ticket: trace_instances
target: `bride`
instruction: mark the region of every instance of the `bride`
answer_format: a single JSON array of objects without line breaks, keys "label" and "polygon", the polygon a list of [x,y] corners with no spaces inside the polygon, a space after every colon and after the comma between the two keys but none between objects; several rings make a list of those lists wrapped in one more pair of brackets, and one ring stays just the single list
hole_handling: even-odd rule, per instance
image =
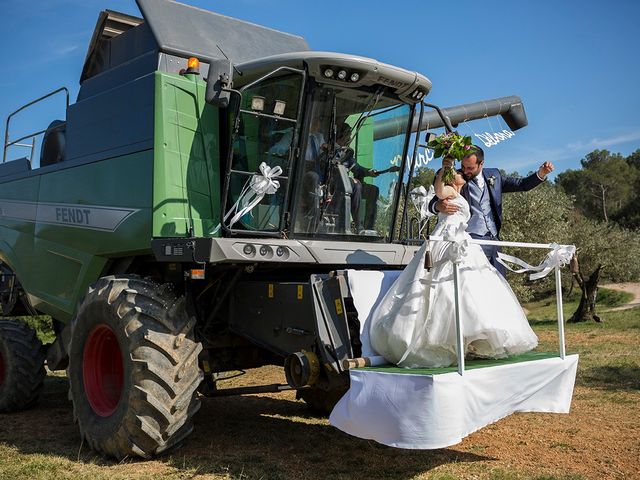
[{"label": "bride", "polygon": [[435,191],[439,199],[448,198],[460,208],[454,215],[440,214],[433,235],[456,241],[430,241],[433,267],[429,272],[423,266],[428,241],[423,245],[380,302],[371,316],[370,339],[373,349],[388,361],[403,367],[411,368],[451,366],[457,363],[453,271],[452,259],[459,258],[460,315],[466,356],[478,358],[501,358],[531,350],[537,346],[537,338],[529,325],[524,313],[508,283],[488,261],[480,246],[467,242],[471,238],[465,231],[470,215],[469,204],[459,193],[466,181],[455,171],[452,181],[445,185],[442,178],[445,169],[441,169],[436,176]]}]

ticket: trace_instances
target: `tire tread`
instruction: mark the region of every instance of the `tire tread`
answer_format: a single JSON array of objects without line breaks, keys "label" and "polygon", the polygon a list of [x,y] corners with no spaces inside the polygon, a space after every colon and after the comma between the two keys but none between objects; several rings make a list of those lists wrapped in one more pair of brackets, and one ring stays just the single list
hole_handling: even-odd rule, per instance
[{"label": "tire tread", "polygon": [[46,375],[44,364],[45,356],[44,349],[34,329],[19,321],[9,320],[0,320],[0,343],[4,344],[10,358],[4,358],[5,368],[5,382],[0,389],[0,412],[10,412],[22,410],[30,407],[37,401]]},{"label": "tire tread", "polygon": [[[129,344],[120,348],[127,351],[131,359],[132,387],[129,392],[123,392],[128,403],[122,422],[113,434],[103,440],[93,438],[92,432],[83,427],[84,419],[74,416],[86,441],[94,450],[120,459],[129,456],[152,457],[170,448],[184,439],[185,426],[189,432],[193,429],[192,420],[200,404],[196,391],[203,377],[197,361],[202,346],[193,339],[193,328],[195,323],[185,312],[183,298],[178,298],[169,286],[155,284],[137,277],[112,276],[99,279],[80,304],[75,322],[81,321],[84,309],[95,301],[108,305],[120,320],[120,327],[126,334]],[[84,400],[84,392],[74,392],[70,386],[70,398]],[[179,377],[180,370],[190,366],[191,373]],[[178,344],[175,339],[180,334],[184,334],[184,340]],[[174,408],[184,404],[186,408]]]}]

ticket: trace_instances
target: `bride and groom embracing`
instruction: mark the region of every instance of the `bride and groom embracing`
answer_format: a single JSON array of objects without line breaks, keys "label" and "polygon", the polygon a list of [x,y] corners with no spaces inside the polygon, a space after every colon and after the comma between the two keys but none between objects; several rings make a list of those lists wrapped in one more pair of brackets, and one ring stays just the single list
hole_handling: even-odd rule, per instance
[{"label": "bride and groom embracing", "polygon": [[445,156],[442,169],[437,173],[434,186],[436,195],[428,207],[434,213],[438,212],[438,222],[432,235],[455,241],[431,241],[433,268],[427,270],[424,266],[424,255],[428,247],[426,242],[379,303],[370,318],[370,341],[374,350],[388,361],[407,368],[451,366],[457,362],[453,274],[453,258],[459,262],[459,301],[465,351],[466,356],[481,358],[499,358],[528,351],[536,347],[537,340],[518,301],[504,277],[503,266],[497,262],[498,247],[467,243],[470,238],[497,240],[502,221],[502,193],[530,190],[544,181],[554,166],[549,162],[543,163],[537,172],[525,178],[519,178],[502,175],[498,169],[484,168],[484,152],[477,145],[462,160],[462,168],[458,171],[453,170],[454,159]]}]

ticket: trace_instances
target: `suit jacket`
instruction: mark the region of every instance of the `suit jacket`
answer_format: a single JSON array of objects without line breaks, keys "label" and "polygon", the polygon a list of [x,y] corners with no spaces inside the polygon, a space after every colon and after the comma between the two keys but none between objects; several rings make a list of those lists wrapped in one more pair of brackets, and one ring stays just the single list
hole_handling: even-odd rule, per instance
[{"label": "suit jacket", "polygon": [[[483,168],[482,174],[489,192],[491,207],[499,234],[502,223],[502,193],[527,191],[532,189],[543,182],[534,171],[533,174],[523,178],[508,176],[503,176],[498,169],[492,168]],[[471,200],[468,189],[468,185],[464,185],[460,193],[471,204]],[[433,213],[438,213],[435,209],[435,204],[439,199],[434,196],[429,205],[429,210]],[[493,178],[493,182],[489,182],[491,178]]]}]

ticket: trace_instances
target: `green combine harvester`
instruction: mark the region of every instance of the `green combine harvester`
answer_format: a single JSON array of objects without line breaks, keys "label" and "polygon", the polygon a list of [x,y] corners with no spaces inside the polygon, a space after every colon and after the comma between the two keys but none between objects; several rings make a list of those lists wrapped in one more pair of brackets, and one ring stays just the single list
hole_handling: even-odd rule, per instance
[{"label": "green combine harvester", "polygon": [[[191,431],[201,397],[294,389],[314,409],[328,411],[348,387],[349,378],[341,361],[360,356],[360,322],[346,283],[347,269],[403,269],[421,241],[410,234],[407,196],[422,132],[500,114],[513,131],[528,123],[519,97],[508,97],[444,109],[423,103],[432,83],[420,74],[358,56],[310,51],[303,38],[166,0],[137,0],[143,19],[107,10],[100,14],[83,67],[77,101],[71,105],[64,87],[22,107],[8,117],[0,175],[0,315],[0,405],[1,413],[24,409],[36,401],[45,375],[44,363],[52,370],[66,369],[74,415],[84,440],[96,451],[119,458],[131,456],[151,457],[181,442]],[[52,121],[46,130],[13,139],[10,121],[20,112],[51,95],[67,95],[66,118]],[[226,373],[270,364],[284,366],[288,384],[218,390],[216,386]],[[30,327],[9,317],[40,314],[52,316],[56,342],[43,347]],[[13,152],[31,138],[31,158],[6,158]],[[33,161],[35,138],[44,132],[38,165]]]}]

